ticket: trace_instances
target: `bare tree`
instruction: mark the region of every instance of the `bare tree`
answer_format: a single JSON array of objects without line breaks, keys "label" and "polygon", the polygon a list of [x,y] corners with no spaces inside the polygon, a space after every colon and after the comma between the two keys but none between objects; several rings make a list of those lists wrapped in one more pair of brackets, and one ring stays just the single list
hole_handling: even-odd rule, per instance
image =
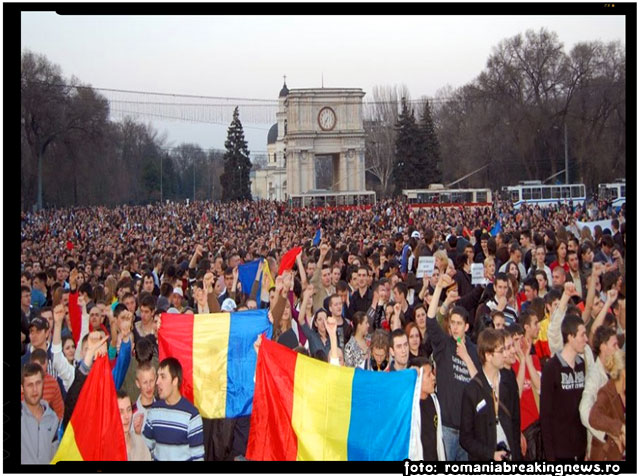
[{"label": "bare tree", "polygon": [[395,159],[395,148],[396,132],[395,128],[398,120],[401,101],[404,96],[409,101],[409,91],[405,84],[400,86],[375,86],[372,91],[372,101],[364,104],[364,127],[366,135],[365,144],[366,149],[365,156],[365,168],[380,181],[381,195],[386,196],[390,191],[390,181]]}]

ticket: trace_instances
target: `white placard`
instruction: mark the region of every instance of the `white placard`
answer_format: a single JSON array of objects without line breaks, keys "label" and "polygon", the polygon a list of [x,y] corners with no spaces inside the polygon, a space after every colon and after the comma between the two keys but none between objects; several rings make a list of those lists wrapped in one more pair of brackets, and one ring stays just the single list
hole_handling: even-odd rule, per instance
[{"label": "white placard", "polygon": [[483,263],[473,263],[471,265],[472,285],[481,285],[485,284],[484,267]]},{"label": "white placard", "polygon": [[416,276],[418,278],[422,278],[426,275],[427,276],[432,276],[434,271],[435,265],[435,256],[419,256],[417,271]]}]

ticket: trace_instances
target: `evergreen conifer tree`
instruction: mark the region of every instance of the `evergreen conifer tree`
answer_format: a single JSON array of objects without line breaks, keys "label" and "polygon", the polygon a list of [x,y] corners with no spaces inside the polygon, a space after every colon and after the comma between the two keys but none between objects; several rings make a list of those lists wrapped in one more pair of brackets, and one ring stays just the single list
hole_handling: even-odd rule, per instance
[{"label": "evergreen conifer tree", "polygon": [[249,175],[252,165],[249,156],[249,151],[247,147],[247,143],[244,138],[244,131],[240,120],[238,106],[234,110],[232,121],[228,129],[227,138],[225,142],[226,153],[223,158],[224,164],[224,171],[220,178],[222,189],[222,201],[229,201],[251,199],[250,180]]},{"label": "evergreen conifer tree", "polygon": [[440,150],[440,146],[436,132],[431,112],[431,108],[428,100],[425,101],[422,113],[420,126],[422,147],[424,156],[423,174],[420,175],[425,183],[425,188],[432,183],[440,183],[442,180],[442,172]]},{"label": "evergreen conifer tree", "polygon": [[409,107],[406,98],[402,98],[402,107],[397,126],[397,134],[395,148],[395,161],[392,173],[392,177],[396,188],[396,193],[401,193],[402,189],[422,187],[417,181],[415,175],[417,169],[420,165],[421,154],[420,145],[420,131],[415,119],[414,109]]}]

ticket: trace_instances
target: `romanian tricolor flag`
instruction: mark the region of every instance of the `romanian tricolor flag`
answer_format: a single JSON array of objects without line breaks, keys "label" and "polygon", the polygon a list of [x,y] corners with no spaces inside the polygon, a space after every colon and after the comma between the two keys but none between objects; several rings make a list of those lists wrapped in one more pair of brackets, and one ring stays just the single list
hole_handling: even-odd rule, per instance
[{"label": "romanian tricolor flag", "polygon": [[262,339],[256,371],[256,384],[246,457],[250,460],[389,460],[422,460],[422,448],[420,440],[420,421],[418,373],[412,369],[396,372],[376,372],[331,365],[295,352],[270,340]]},{"label": "romanian tricolor flag", "polygon": [[280,266],[278,271],[278,275],[282,275],[286,271],[288,271],[292,269],[296,261],[297,256],[301,253],[303,247],[294,247],[282,256],[280,263]]},{"label": "romanian tricolor flag", "polygon": [[79,395],[78,400],[51,465],[61,461],[127,461],[127,453],[123,427],[117,402],[116,391],[107,355],[95,361]]},{"label": "romanian tricolor flag", "polygon": [[169,357],[175,357],[180,361],[183,371],[181,394],[194,404],[203,418],[232,418],[250,415],[254,391],[254,376],[257,358],[253,345],[258,335],[265,333],[271,337],[272,326],[267,317],[267,309],[227,313],[205,314],[162,314],[161,327],[158,335],[160,360]]}]

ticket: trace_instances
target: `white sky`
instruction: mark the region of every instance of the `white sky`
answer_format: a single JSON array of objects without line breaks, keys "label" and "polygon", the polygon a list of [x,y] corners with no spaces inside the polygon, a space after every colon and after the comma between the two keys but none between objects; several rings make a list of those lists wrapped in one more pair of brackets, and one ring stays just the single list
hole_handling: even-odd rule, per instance
[{"label": "white sky", "polygon": [[[412,98],[433,94],[444,86],[459,87],[474,79],[483,69],[492,50],[500,41],[531,29],[546,28],[557,33],[567,52],[578,42],[595,40],[624,42],[624,16],[237,16],[62,16],[47,12],[22,12],[21,47],[43,54],[62,68],[65,78],[73,75],[95,87],[228,97],[276,99],[286,73],[289,88],[320,87],[323,74],[325,87],[358,87],[369,93],[375,85],[407,84]],[[219,125],[151,120],[157,130],[167,133],[170,146],[192,141],[204,148],[223,148],[227,125]],[[251,150],[266,150],[267,124],[249,124],[245,121],[245,134]]]}]

